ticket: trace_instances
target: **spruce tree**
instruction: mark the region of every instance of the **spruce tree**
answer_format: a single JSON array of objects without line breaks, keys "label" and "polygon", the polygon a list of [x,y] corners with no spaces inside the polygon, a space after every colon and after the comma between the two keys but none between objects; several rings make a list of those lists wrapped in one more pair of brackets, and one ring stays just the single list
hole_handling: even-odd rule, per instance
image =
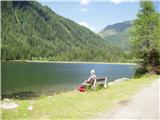
[{"label": "spruce tree", "polygon": [[132,32],[132,50],[136,58],[137,58],[140,60],[140,64],[144,69],[147,72],[159,73],[159,69],[158,67],[160,64],[160,25],[160,16],[158,12],[157,13],[154,5],[152,1],[148,0],[146,1],[141,1],[140,4],[140,9],[138,15],[137,13],[137,18],[134,22]]}]

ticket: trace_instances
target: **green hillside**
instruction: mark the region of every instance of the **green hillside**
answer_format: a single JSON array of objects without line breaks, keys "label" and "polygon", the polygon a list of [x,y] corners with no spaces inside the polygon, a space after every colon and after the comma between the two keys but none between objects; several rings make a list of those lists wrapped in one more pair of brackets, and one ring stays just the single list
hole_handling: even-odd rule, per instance
[{"label": "green hillside", "polygon": [[98,35],[86,28],[70,20],[58,15],[49,8],[47,6],[43,6],[39,3],[34,1],[1,1],[1,29],[2,27],[1,36],[2,41],[1,44],[1,54],[2,60],[26,60],[24,59],[33,60],[52,60],[65,61],[63,60],[70,61],[98,61],[115,62],[122,61],[123,57],[123,53],[118,49],[114,47],[105,41]]},{"label": "green hillside", "polygon": [[114,25],[109,25],[101,31],[100,30],[99,35],[103,38],[108,42],[113,45],[114,45],[119,48],[123,50],[124,51],[130,50],[129,49],[129,39],[130,35],[129,31],[132,25],[133,21],[125,21],[125,22],[113,24]]}]

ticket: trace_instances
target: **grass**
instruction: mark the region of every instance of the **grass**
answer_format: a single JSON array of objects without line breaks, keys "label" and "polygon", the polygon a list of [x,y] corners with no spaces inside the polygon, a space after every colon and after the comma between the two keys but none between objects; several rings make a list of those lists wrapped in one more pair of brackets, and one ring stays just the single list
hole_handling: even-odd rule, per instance
[{"label": "grass", "polygon": [[[42,96],[36,99],[32,100],[9,100],[18,104],[19,104],[19,107],[15,109],[9,110],[2,110],[1,112],[2,118],[3,120],[24,119],[35,119],[39,120],[44,119],[42,120],[49,119],[76,119],[93,118],[99,113],[103,112],[109,109],[117,104],[121,101],[126,100],[131,96],[132,96],[146,86],[152,83],[158,76],[154,75],[145,75],[143,77],[126,81],[116,84],[113,85],[108,88],[99,90],[98,91],[94,91],[82,93],[75,91],[57,94],[52,96]],[[33,106],[33,110],[28,112],[27,108],[31,105]]]}]

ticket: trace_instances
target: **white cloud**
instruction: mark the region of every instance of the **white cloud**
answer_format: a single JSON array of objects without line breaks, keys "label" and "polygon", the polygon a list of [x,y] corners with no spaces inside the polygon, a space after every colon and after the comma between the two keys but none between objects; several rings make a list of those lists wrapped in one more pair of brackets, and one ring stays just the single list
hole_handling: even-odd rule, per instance
[{"label": "white cloud", "polygon": [[87,5],[91,2],[88,0],[80,0],[80,4],[83,5]]},{"label": "white cloud", "polygon": [[88,28],[93,31],[95,31],[95,29],[87,24],[86,22],[81,22],[77,23]]},{"label": "white cloud", "polygon": [[138,2],[140,0],[110,0],[110,2],[114,2],[112,3],[118,4],[124,2]]},{"label": "white cloud", "polygon": [[118,3],[125,1],[123,0],[109,0],[112,2],[116,4],[120,4]]},{"label": "white cloud", "polygon": [[81,11],[84,12],[88,11],[88,8],[82,8]]}]

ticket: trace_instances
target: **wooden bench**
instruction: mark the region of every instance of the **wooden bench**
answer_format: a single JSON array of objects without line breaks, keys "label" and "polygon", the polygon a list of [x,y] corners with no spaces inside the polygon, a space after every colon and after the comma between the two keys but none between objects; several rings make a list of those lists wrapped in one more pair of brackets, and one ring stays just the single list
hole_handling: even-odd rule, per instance
[{"label": "wooden bench", "polygon": [[102,77],[100,78],[96,78],[93,83],[93,87],[96,88],[96,85],[99,84],[103,84],[105,89],[107,87],[108,87],[107,79],[108,81],[107,77]]}]

